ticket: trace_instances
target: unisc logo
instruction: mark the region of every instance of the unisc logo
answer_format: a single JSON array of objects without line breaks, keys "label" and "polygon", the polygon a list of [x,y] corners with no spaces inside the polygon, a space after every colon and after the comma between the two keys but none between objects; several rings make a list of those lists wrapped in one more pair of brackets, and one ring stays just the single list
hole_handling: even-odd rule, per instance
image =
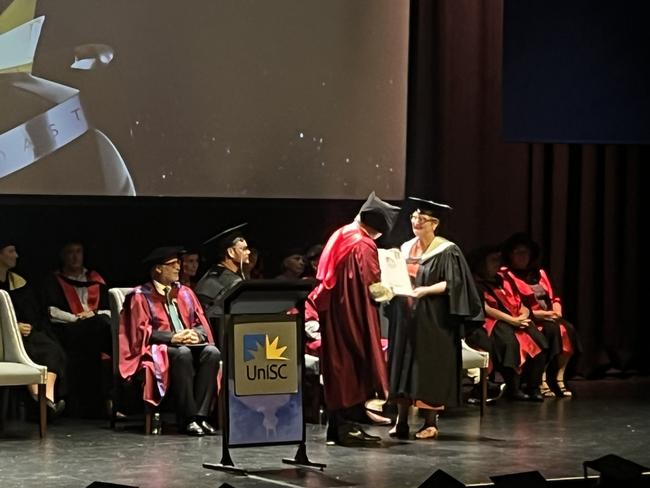
[{"label": "unisc logo", "polygon": [[286,371],[288,358],[283,355],[288,346],[279,346],[279,336],[276,336],[271,342],[268,334],[248,334],[243,336],[243,356],[246,367],[246,377],[249,381],[284,380],[288,378]]}]

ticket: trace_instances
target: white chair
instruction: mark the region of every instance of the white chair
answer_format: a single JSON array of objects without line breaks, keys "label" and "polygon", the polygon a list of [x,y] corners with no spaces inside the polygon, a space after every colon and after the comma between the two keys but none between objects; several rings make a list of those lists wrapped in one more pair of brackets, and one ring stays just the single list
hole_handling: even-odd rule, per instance
[{"label": "white chair", "polygon": [[[117,397],[121,386],[123,382],[119,370],[119,329],[120,317],[125,298],[134,289],[131,287],[117,287],[109,289],[109,302],[111,313],[111,328],[112,334],[113,356],[114,388]],[[145,433],[150,435],[152,423],[153,412],[145,406]],[[113,430],[116,424],[118,404],[116,397],[113,401],[110,425]]]},{"label": "white chair", "polygon": [[47,367],[36,364],[31,360],[25,351],[14,308],[9,295],[6,291],[0,289],[0,386],[13,386],[38,384],[39,414],[39,432],[41,438],[45,437],[47,424],[46,399]]},{"label": "white chair", "polygon": [[476,350],[467,345],[464,339],[461,339],[462,363],[462,368],[465,370],[479,369],[480,387],[480,412],[481,418],[484,414],[487,394],[487,370],[489,363],[489,354],[488,352]]}]

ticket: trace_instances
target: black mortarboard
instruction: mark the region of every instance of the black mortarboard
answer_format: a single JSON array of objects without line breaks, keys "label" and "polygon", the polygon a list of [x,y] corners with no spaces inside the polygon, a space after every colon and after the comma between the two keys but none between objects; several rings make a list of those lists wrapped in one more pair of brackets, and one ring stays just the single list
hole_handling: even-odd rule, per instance
[{"label": "black mortarboard", "polygon": [[453,209],[452,207],[446,204],[436,202],[416,197],[408,197],[409,203],[422,213],[440,219]]},{"label": "black mortarboard", "polygon": [[306,251],[305,255],[306,259],[311,260],[318,258],[322,253],[324,246],[321,244],[317,244],[312,246]]},{"label": "black mortarboard", "polygon": [[180,257],[180,255],[184,253],[184,248],[181,246],[164,246],[156,248],[149,253],[142,261],[145,266],[149,268],[159,264],[163,264],[171,259]]},{"label": "black mortarboard", "polygon": [[361,222],[384,234],[388,233],[392,228],[401,209],[386,202],[377,197],[374,190],[360,209],[359,214]]},{"label": "black mortarboard", "polygon": [[509,264],[510,259],[510,255],[515,248],[519,246],[526,246],[530,251],[530,261],[535,261],[539,258],[540,252],[540,246],[527,234],[523,232],[519,232],[512,235],[503,243],[502,248],[503,259],[505,264]]},{"label": "black mortarboard", "polygon": [[490,476],[490,478],[494,483],[495,488],[519,488],[523,487],[530,488],[544,487],[547,486],[547,480],[537,471],[528,471],[530,472],[525,472],[502,475],[494,476]]},{"label": "black mortarboard", "polygon": [[466,255],[466,260],[469,265],[472,272],[477,273],[481,273],[485,264],[486,259],[489,255],[497,253],[501,254],[501,249],[499,245],[487,245],[473,250]]},{"label": "black mortarboard", "polygon": [[16,245],[16,242],[12,235],[4,234],[0,236],[0,250],[4,249],[6,247],[12,246]]},{"label": "black mortarboard", "polygon": [[203,243],[204,250],[208,256],[214,256],[218,259],[222,259],[225,255],[226,250],[234,245],[237,239],[243,238],[242,230],[248,223],[243,223],[227,229],[226,229],[210,238]]},{"label": "black mortarboard", "polygon": [[[613,454],[609,454],[595,460],[589,461],[583,463],[586,478],[588,467],[600,473],[600,480],[598,486],[634,487],[641,486],[642,477],[642,473],[650,471],[650,468],[645,467],[634,462]],[[643,486],[650,486],[650,480],[649,478]]]}]

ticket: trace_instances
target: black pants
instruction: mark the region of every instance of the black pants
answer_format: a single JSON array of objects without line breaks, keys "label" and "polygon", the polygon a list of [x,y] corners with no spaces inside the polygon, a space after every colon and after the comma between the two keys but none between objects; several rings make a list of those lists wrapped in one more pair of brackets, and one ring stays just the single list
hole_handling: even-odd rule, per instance
[{"label": "black pants", "polygon": [[[92,317],[65,325],[55,324],[55,330],[68,358],[66,371],[67,403],[66,411],[73,416],[93,417],[105,415],[105,401],[110,398],[112,385],[112,364],[109,357],[113,355],[110,318],[102,313]],[[102,352],[107,359],[102,360]]]},{"label": "black pants", "polygon": [[201,347],[169,346],[167,351],[170,362],[170,388],[175,402],[177,414],[182,425],[198,417],[205,417],[209,414],[211,403],[216,387],[217,376],[221,354],[217,347],[210,345]]}]

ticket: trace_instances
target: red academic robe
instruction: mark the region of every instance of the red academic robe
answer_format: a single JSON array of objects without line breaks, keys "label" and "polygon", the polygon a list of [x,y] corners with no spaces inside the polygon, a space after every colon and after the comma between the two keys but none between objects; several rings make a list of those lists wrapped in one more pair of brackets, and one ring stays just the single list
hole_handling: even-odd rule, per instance
[{"label": "red academic robe", "polygon": [[376,392],[382,395],[388,388],[386,366],[380,339],[380,327],[378,311],[369,292],[369,286],[380,281],[380,272],[376,244],[357,224],[353,223],[342,227],[331,236],[322,253],[316,278],[322,283],[311,294],[320,318],[322,340],[321,359],[326,405],[331,411],[354,406],[374,397]]},{"label": "red academic robe", "polygon": [[[144,368],[145,376],[143,399],[154,405],[158,405],[167,391],[169,383],[169,362],[166,344],[149,344],[153,330],[172,331],[173,328],[165,307],[165,298],[157,292],[151,282],[134,289],[127,297],[120,317],[119,334],[120,361],[119,366],[121,376],[127,381]],[[208,338],[208,343],[214,343],[210,328],[198,299],[190,288],[176,283],[172,291],[172,299],[175,299],[178,311],[185,328],[202,327]]]},{"label": "red academic robe", "polygon": [[[527,307],[534,311],[538,311],[543,310],[536,297],[534,291],[529,283],[519,277],[507,268],[500,269],[503,276],[509,280],[521,295],[522,301]],[[557,303],[561,304],[560,297],[555,295],[549,278],[544,270],[540,268],[539,273],[539,283],[546,292],[550,305]],[[572,354],[574,348],[565,324],[560,322],[560,328],[562,347],[562,352],[568,354]]]},{"label": "red academic robe", "polygon": [[[501,286],[497,286],[491,283],[486,282],[482,282],[479,288],[483,290],[483,295],[485,303],[492,308],[500,310],[507,313],[512,316],[517,316],[521,315],[523,307],[520,295],[515,290],[509,280],[501,279]],[[539,354],[542,350],[532,337],[524,330],[515,329],[514,333],[519,345],[519,351],[520,359],[519,368],[523,367],[527,357],[533,358]],[[490,337],[495,325],[498,320],[487,315],[485,317],[484,327]]]}]

